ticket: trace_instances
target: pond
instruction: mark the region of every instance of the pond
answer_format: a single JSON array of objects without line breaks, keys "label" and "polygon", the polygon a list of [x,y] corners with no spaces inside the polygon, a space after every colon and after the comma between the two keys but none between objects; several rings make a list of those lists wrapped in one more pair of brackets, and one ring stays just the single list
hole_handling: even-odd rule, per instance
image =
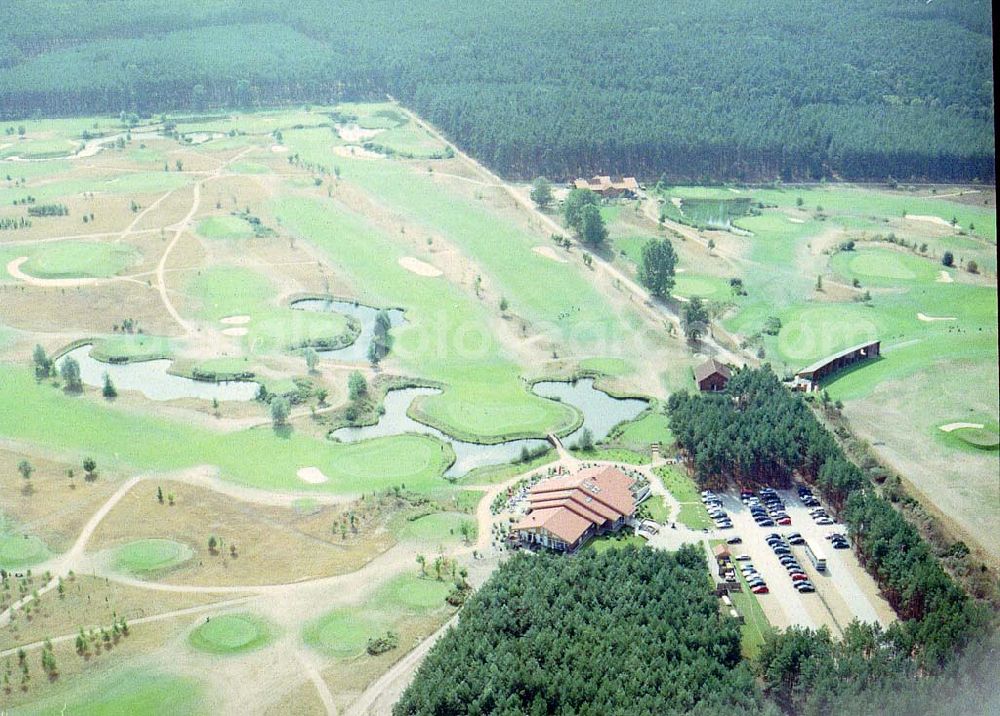
[{"label": "pond", "polygon": [[[375,319],[380,309],[347,301],[327,299],[301,299],[290,304],[293,309],[317,312],[335,312],[354,317],[361,324],[361,331],[357,339],[351,345],[335,350],[317,351],[320,356],[326,356],[348,362],[367,362],[368,349],[374,334]],[[386,309],[392,328],[405,324],[404,312],[398,309]]]},{"label": "pond", "polygon": [[[413,420],[405,413],[415,397],[441,392],[432,388],[409,388],[390,391],[384,401],[385,412],[376,425],[361,427],[344,427],[333,432],[333,437],[345,442],[349,442],[410,432],[432,435],[451,444],[456,455],[456,461],[445,474],[450,477],[459,477],[478,467],[509,462],[520,456],[524,447],[531,451],[548,444],[545,439],[520,439],[487,445],[456,440],[436,429]],[[606,437],[611,428],[621,421],[632,419],[647,408],[647,401],[638,399],[617,399],[593,387],[592,378],[571,383],[550,381],[534,384],[533,391],[542,397],[557,398],[578,408],[584,416],[583,425],[563,440],[570,447],[584,428],[590,428],[596,441]]]},{"label": "pond", "polygon": [[256,397],[260,386],[254,381],[238,381],[208,382],[167,373],[172,361],[167,359],[120,364],[106,363],[90,357],[92,345],[87,344],[67,352],[57,363],[58,369],[67,357],[72,357],[79,363],[82,381],[88,386],[103,387],[105,372],[109,375],[118,392],[130,390],[139,392],[149,399],[161,401],[185,398],[226,401],[250,401]]}]

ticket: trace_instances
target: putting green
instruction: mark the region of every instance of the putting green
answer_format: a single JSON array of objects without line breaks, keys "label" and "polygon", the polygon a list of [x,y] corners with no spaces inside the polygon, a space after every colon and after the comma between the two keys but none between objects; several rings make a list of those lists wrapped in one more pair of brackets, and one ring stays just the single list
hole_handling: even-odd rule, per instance
[{"label": "putting green", "polygon": [[249,238],[254,235],[249,223],[240,217],[229,215],[225,216],[215,216],[207,218],[199,222],[197,229],[199,236],[214,239],[236,239]]},{"label": "putting green", "polygon": [[412,575],[404,575],[396,578],[384,585],[375,595],[373,601],[384,606],[395,614],[400,608],[421,613],[444,605],[446,597],[451,590],[451,573],[441,573],[444,581],[436,580],[432,557],[428,557],[426,567],[429,577],[423,578]]},{"label": "putting green", "polygon": [[115,567],[120,570],[132,573],[139,574],[162,571],[176,566],[190,559],[193,555],[193,551],[186,545],[167,539],[144,539],[128,543],[120,547],[115,551],[114,558]]},{"label": "putting green", "polygon": [[619,376],[631,373],[633,369],[629,363],[623,359],[612,357],[604,358],[594,357],[585,359],[580,364],[581,369],[585,370],[598,372],[610,376]]},{"label": "putting green", "polygon": [[1000,435],[996,431],[989,428],[970,428],[953,429],[950,434],[975,448],[985,450],[997,450],[1000,446]]},{"label": "putting green", "polygon": [[732,294],[728,282],[716,277],[683,274],[676,277],[675,285],[672,294],[686,298],[697,296],[706,299],[716,300],[726,298]]},{"label": "putting green", "polygon": [[195,629],[189,636],[189,643],[198,650],[218,654],[234,654],[262,647],[272,639],[272,631],[266,621],[252,614],[240,613],[238,614],[227,614],[210,618]]},{"label": "putting green", "polygon": [[849,347],[878,337],[877,326],[873,320],[864,315],[864,308],[856,305],[827,305],[807,307],[796,311],[785,320],[777,341],[779,350],[784,357],[790,361],[807,362],[813,361]]},{"label": "putting green", "polygon": [[82,241],[51,243],[33,253],[21,267],[24,273],[40,278],[103,278],[115,276],[125,269],[136,264],[141,258],[140,253],[131,245]]},{"label": "putting green", "polygon": [[108,362],[123,361],[142,361],[169,357],[172,353],[170,342],[166,337],[143,334],[111,335],[95,342],[91,354],[94,359]]},{"label": "putting green", "polygon": [[0,567],[11,569],[16,569],[39,563],[49,557],[50,553],[44,542],[37,537],[29,535],[9,534],[0,532]]},{"label": "putting green", "polygon": [[380,615],[373,615],[358,609],[343,608],[332,611],[306,627],[303,634],[306,643],[332,656],[339,657],[355,656],[365,651],[368,638],[386,630],[388,621]]},{"label": "putting green", "polygon": [[940,267],[928,260],[912,255],[886,249],[873,249],[838,253],[830,262],[835,270],[849,280],[857,278],[860,282],[881,285],[903,282],[926,281],[935,281]]}]

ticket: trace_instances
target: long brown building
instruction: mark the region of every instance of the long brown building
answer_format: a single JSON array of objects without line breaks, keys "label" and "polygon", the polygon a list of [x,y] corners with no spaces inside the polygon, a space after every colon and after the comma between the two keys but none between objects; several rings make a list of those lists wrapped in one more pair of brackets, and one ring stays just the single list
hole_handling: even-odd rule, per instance
[{"label": "long brown building", "polygon": [[606,198],[613,198],[623,196],[630,198],[637,196],[640,188],[637,180],[633,177],[617,177],[605,176],[595,176],[588,180],[581,178],[574,180],[574,188],[588,189]]},{"label": "long brown building", "polygon": [[585,469],[572,476],[546,480],[532,487],[528,494],[529,512],[512,530],[523,546],[537,545],[558,551],[573,552],[591,537],[618,530],[635,515],[636,501],[633,492],[635,480],[614,467],[603,466]]}]

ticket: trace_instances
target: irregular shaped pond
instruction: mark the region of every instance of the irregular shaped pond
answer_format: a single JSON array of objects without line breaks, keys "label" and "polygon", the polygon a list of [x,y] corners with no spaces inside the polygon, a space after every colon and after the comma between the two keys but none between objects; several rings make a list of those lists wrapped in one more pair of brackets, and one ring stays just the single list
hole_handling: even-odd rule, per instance
[{"label": "irregular shaped pond", "polygon": [[[370,343],[374,334],[375,319],[380,309],[352,302],[327,299],[301,299],[290,304],[293,309],[317,312],[335,312],[354,317],[361,324],[361,331],[357,339],[350,345],[340,349],[317,352],[322,356],[330,356],[342,361],[357,362],[366,362]],[[386,309],[392,328],[405,324],[404,312],[398,309]]]},{"label": "irregular shaped pond", "polygon": [[67,352],[56,364],[59,369],[67,357],[73,357],[80,365],[81,379],[85,384],[96,387],[103,387],[104,373],[108,374],[118,391],[132,390],[140,392],[150,400],[170,400],[182,398],[194,398],[206,400],[233,401],[250,401],[256,397],[260,386],[254,381],[238,381],[208,382],[171,374],[167,372],[172,360],[156,360],[119,364],[98,361],[90,356],[92,345],[88,344]]},{"label": "irregular shaped pond", "polygon": [[[457,460],[445,474],[457,478],[477,467],[508,462],[520,456],[524,447],[531,451],[548,443],[542,439],[522,439],[487,445],[456,440],[438,430],[410,418],[406,412],[415,397],[441,392],[431,388],[408,388],[391,391],[384,400],[385,412],[376,425],[361,427],[344,427],[333,432],[333,437],[348,442],[412,432],[432,435],[452,444]],[[580,409],[584,417],[583,426],[563,440],[570,446],[585,427],[591,430],[595,440],[603,439],[614,425],[624,420],[633,419],[647,407],[647,402],[639,399],[617,399],[593,387],[593,379],[584,379],[575,384],[551,381],[535,384],[534,391],[542,397],[557,398]]]}]

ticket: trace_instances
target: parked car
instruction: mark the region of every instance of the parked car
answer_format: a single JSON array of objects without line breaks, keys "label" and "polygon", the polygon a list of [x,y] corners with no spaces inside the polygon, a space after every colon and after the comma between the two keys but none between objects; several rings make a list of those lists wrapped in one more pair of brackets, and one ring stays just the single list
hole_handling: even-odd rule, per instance
[{"label": "parked car", "polygon": [[796,584],[796,589],[801,593],[815,593],[815,587],[809,582],[800,582]]},{"label": "parked car", "polygon": [[743,562],[744,561],[748,561],[752,558],[748,555],[744,554],[745,555],[740,555],[736,557],[735,556],[735,560]]},{"label": "parked car", "polygon": [[725,542],[730,545],[741,544],[743,540],[738,535],[728,538]]},{"label": "parked car", "polygon": [[766,585],[757,586],[751,587],[751,592],[754,594],[768,594],[769,591]]}]

